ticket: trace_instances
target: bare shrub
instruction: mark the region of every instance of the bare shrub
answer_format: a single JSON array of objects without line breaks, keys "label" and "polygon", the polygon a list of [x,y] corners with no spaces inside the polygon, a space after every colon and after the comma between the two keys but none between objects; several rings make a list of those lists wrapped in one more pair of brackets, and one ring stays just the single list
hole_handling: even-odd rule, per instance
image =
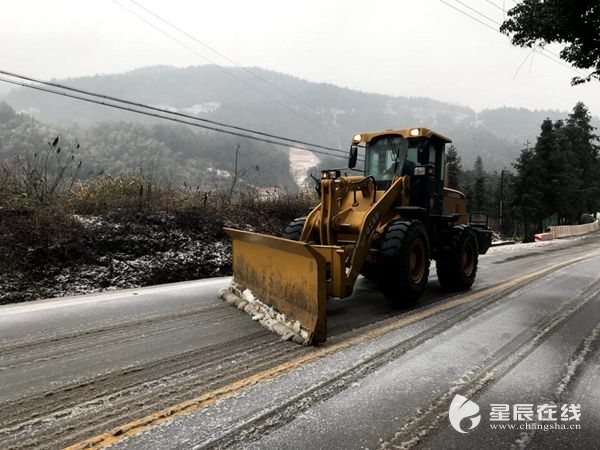
[{"label": "bare shrub", "polygon": [[56,199],[56,197],[67,193],[72,187],[79,174],[82,164],[82,160],[76,161],[75,156],[75,150],[80,148],[78,143],[74,149],[64,152],[59,144],[59,136],[50,141],[46,151],[41,153],[36,153],[26,156],[25,163],[21,170],[20,179],[25,195],[30,198],[40,203],[48,203]]}]

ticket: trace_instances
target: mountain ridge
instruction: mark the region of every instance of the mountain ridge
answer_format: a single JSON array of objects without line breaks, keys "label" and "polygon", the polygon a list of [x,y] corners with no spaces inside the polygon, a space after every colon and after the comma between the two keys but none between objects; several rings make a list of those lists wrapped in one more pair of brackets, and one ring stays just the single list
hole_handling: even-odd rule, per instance
[{"label": "mountain ridge", "polygon": [[[122,73],[66,78],[55,82],[137,102],[171,108],[213,120],[344,149],[348,146],[352,133],[417,126],[426,126],[452,138],[466,168],[470,168],[477,156],[482,156],[486,170],[500,170],[510,166],[527,142],[535,142],[541,122],[548,117],[554,120],[565,118],[569,113],[556,110],[530,110],[525,108],[501,107],[477,112],[468,106],[458,105],[425,97],[403,97],[359,91],[326,83],[315,83],[290,75],[254,67],[249,68],[210,66],[191,66],[184,68],[160,65],[136,69]],[[152,122],[159,119],[148,119],[134,114],[23,89],[10,91],[3,99],[16,110],[27,112],[40,120],[54,124],[88,126],[101,122],[129,121]]]}]

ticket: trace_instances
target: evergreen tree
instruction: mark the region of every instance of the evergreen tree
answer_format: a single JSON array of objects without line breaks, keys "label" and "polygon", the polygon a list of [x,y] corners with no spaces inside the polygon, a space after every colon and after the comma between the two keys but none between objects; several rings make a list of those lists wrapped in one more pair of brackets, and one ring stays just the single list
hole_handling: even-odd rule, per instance
[{"label": "evergreen tree", "polygon": [[512,202],[515,208],[515,212],[520,216],[523,222],[524,230],[524,242],[532,240],[532,233],[530,233],[530,224],[538,222],[540,214],[537,207],[542,203],[541,185],[542,181],[539,172],[535,167],[539,166],[537,156],[534,150],[528,147],[522,150],[521,154],[513,165],[517,172],[513,185],[513,197]]},{"label": "evergreen tree", "polygon": [[471,206],[471,211],[487,211],[489,204],[489,195],[486,180],[487,175],[484,169],[481,156],[477,156],[474,166],[473,172],[474,172],[473,196]]},{"label": "evergreen tree", "polygon": [[[557,205],[556,196],[559,192],[561,188],[558,171],[560,163],[560,149],[556,137],[555,130],[555,126],[550,119],[545,119],[541,126],[541,132],[536,141],[534,152],[536,157],[535,160],[537,172],[535,176],[536,183],[531,188],[536,190],[540,200],[536,205],[536,218],[540,228],[543,219],[557,212]],[[559,129],[561,125],[557,122],[557,126]]]},{"label": "evergreen tree", "polygon": [[463,178],[462,169],[461,158],[458,154],[457,150],[455,146],[451,144],[447,150],[446,155],[446,161],[448,165],[448,187],[460,190],[462,183],[462,176]]},{"label": "evergreen tree", "polygon": [[535,230],[542,231],[543,220],[556,213],[563,223],[578,223],[583,212],[597,212],[600,208],[600,161],[598,155],[597,137],[593,133],[594,128],[590,125],[591,117],[584,103],[578,103],[565,122],[559,120],[553,123],[550,119],[544,120],[534,149],[524,149],[514,166],[518,170],[513,185],[513,205],[524,221],[526,238],[530,236],[528,232],[530,223],[535,225]]},{"label": "evergreen tree", "polygon": [[595,128],[591,126],[591,115],[588,109],[582,102],[578,102],[566,121],[565,134],[571,145],[571,156],[568,167],[579,183],[571,198],[575,201],[578,207],[574,213],[577,220],[583,212],[593,213],[600,211],[600,171],[599,148],[597,144],[598,138],[593,132]]},{"label": "evergreen tree", "polygon": [[517,212],[514,202],[515,175],[510,171],[505,169],[501,171],[498,183],[498,205],[500,205],[500,201],[502,201],[502,209],[499,208],[498,212],[499,218],[500,232],[505,234],[516,235],[522,222],[521,218]]},{"label": "evergreen tree", "polygon": [[572,142],[569,137],[563,121],[555,121],[554,128],[555,150],[552,160],[547,163],[547,171],[550,177],[548,185],[548,191],[546,194],[548,207],[561,218],[562,222],[573,223],[577,223],[580,212],[584,205],[584,201],[578,193],[581,181],[579,174],[580,172],[573,164],[573,157]]}]

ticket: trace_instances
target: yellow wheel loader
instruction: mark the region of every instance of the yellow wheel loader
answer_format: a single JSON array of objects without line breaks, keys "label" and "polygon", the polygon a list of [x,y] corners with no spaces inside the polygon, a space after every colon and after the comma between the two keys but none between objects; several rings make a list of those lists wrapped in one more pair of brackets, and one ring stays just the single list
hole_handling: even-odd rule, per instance
[{"label": "yellow wheel loader", "polygon": [[304,344],[323,342],[327,336],[326,304],[329,298],[344,298],[350,295],[359,275],[376,280],[384,294],[393,301],[408,305],[416,303],[425,289],[428,280],[431,258],[436,261],[438,279],[443,287],[453,290],[469,289],[475,280],[479,254],[485,253],[491,244],[491,233],[485,220],[472,224],[468,217],[465,196],[460,192],[446,187],[445,145],[452,140],[426,128],[411,128],[357,134],[353,137],[349,155],[348,171],[355,170],[359,152],[364,155],[364,169],[357,175],[343,175],[340,169],[324,170],[320,182],[320,203],[305,217],[292,221],[281,238],[226,228],[232,242],[233,283],[231,288],[221,291],[221,298],[251,314],[255,320],[296,342]]}]

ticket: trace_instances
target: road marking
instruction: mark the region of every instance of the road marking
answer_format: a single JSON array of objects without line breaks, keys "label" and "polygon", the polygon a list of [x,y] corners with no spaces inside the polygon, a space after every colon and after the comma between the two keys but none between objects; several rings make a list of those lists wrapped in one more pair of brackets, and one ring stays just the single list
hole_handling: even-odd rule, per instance
[{"label": "road marking", "polygon": [[116,292],[106,293],[89,294],[80,296],[66,297],[58,299],[47,299],[25,304],[12,305],[8,305],[0,307],[0,313],[2,316],[14,314],[26,313],[49,310],[91,304],[99,303],[112,300],[117,300],[126,297],[130,298],[136,296],[141,299],[144,295],[166,292],[172,293],[172,291],[212,286],[221,284],[226,285],[231,279],[231,277],[223,277],[221,278],[207,279],[185,282],[168,284],[164,285],[122,290]]},{"label": "road marking", "polygon": [[301,366],[342,350],[379,337],[383,335],[453,308],[518,286],[575,263],[600,255],[600,251],[596,250],[583,255],[524,275],[519,277],[462,297],[447,300],[442,303],[428,306],[401,317],[383,326],[331,345],[325,345],[308,354],[278,365],[253,375],[186,401],[165,408],[157,412],[114,428],[108,431],[67,447],[65,450],[98,449],[115,443],[179,416],[209,405],[221,399],[227,398],[260,383],[292,371]]}]

